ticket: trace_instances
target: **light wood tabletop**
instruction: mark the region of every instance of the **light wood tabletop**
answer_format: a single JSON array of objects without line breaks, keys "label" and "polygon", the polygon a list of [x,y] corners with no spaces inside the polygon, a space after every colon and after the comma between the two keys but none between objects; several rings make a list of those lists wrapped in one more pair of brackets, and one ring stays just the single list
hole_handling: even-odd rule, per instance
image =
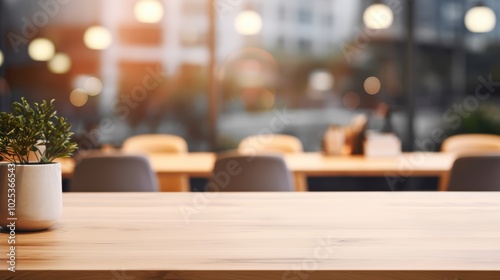
[{"label": "light wood tabletop", "polygon": [[111,193],[65,193],[62,220],[50,231],[16,234],[16,273],[7,271],[6,253],[8,232],[0,234],[2,249],[0,268],[0,279],[259,279],[348,279],[477,280],[500,280],[500,193],[436,193],[387,192],[383,193]]},{"label": "light wood tabletop", "polygon": [[[309,153],[286,154],[284,157],[288,167],[293,173],[305,176],[373,176],[388,177],[391,181],[399,178],[429,176],[439,177],[444,181],[450,170],[456,157],[454,153],[439,153],[427,152],[405,153],[400,156],[383,158],[379,157],[351,156],[327,156],[317,152],[307,152]],[[195,177],[207,177],[211,174],[216,157],[215,153],[189,153],[172,155],[164,154],[158,154],[148,155],[153,169],[160,179],[171,176],[182,175],[187,175]],[[70,177],[74,168],[74,162],[70,160],[62,160],[63,177]],[[441,191],[446,186],[440,185]],[[165,185],[161,190],[167,190]]]}]

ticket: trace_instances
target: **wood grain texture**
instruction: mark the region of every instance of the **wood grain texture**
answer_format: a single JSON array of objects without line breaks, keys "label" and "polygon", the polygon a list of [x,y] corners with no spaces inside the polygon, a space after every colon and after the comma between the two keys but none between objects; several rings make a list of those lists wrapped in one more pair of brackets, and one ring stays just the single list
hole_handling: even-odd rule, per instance
[{"label": "wood grain texture", "polygon": [[[132,279],[115,277],[124,274],[135,279],[306,279],[366,279],[450,279],[500,279],[500,193],[390,193],[124,193],[65,193],[63,219],[53,230],[34,233],[17,233],[17,273],[6,272],[6,251],[2,248],[0,264],[0,278],[19,279]],[[7,233],[1,233],[0,244],[6,249]]]},{"label": "wood grain texture", "polygon": [[169,280],[281,280],[301,280],[305,279],[312,280],[409,280],[499,280],[499,272],[457,272],[453,271],[443,272],[439,271],[427,272],[390,271],[392,272],[375,270],[373,271],[317,271],[311,274],[303,272],[284,276],[282,271],[261,271],[257,273],[242,271],[170,271],[166,272],[160,271],[62,271],[55,272],[49,271],[33,271],[27,272],[23,271],[14,273],[0,272],[0,279],[41,280],[39,279],[60,280],[154,280],[160,279]]}]

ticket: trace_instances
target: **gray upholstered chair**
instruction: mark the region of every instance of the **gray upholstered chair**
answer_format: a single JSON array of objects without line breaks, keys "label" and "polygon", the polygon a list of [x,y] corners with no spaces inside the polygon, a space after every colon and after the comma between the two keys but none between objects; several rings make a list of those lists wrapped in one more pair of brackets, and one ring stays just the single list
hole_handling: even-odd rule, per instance
[{"label": "gray upholstered chair", "polygon": [[[247,137],[242,140],[241,141],[238,146],[238,152],[249,155],[253,155],[264,152],[265,153],[273,153],[286,154],[303,153],[303,145],[299,138],[290,135],[278,134],[263,134],[261,135],[256,135]],[[296,190],[297,191],[308,191],[307,178],[301,174],[293,174]]]},{"label": "gray upholstered chair", "polygon": [[244,155],[234,152],[224,154],[219,156],[215,163],[213,172],[208,185],[208,191],[221,191],[236,192],[251,191],[255,192],[274,191],[293,191],[295,189],[291,172],[288,169],[284,160],[280,155],[268,154],[263,154],[255,156]]},{"label": "gray upholstered chair", "polygon": [[144,156],[121,155],[103,155],[99,156],[92,156],[83,158],[78,161],[76,165],[70,187],[70,191],[75,192],[153,192],[158,190],[158,185],[156,177],[150,166],[148,161]]},{"label": "gray upholstered chair", "polygon": [[468,156],[460,157],[454,162],[449,179],[448,191],[500,191],[500,154],[494,155]]}]

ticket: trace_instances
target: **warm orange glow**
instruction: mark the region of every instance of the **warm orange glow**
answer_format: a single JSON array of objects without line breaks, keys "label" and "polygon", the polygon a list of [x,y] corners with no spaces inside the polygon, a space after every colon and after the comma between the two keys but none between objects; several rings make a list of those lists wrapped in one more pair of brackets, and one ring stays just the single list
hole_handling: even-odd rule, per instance
[{"label": "warm orange glow", "polygon": [[235,69],[239,83],[241,86],[249,88],[254,87],[260,87],[265,85],[266,81],[266,70],[262,64],[258,60],[254,59],[243,59],[239,64],[237,69]]},{"label": "warm orange glow", "polygon": [[84,90],[77,88],[72,91],[70,95],[70,101],[72,105],[76,107],[80,107],[84,106],[87,102],[88,100],[88,96],[86,92]]},{"label": "warm orange glow", "polygon": [[267,110],[271,109],[274,105],[275,101],[275,97],[274,93],[269,90],[262,88],[246,88],[241,92],[240,99],[246,110],[252,111]]},{"label": "warm orange glow", "polygon": [[[265,50],[260,48],[251,47],[251,48],[238,49],[230,55],[228,57],[223,64],[219,73],[219,79],[222,81],[230,78],[235,75],[238,80],[240,80],[241,73],[258,71],[261,75],[265,75],[265,80],[268,81],[274,82],[275,74],[278,70],[278,64],[274,56]],[[243,82],[242,86],[246,86],[248,82]]]},{"label": "warm orange glow", "polygon": [[380,92],[381,88],[381,84],[380,80],[376,77],[370,77],[366,79],[364,83],[364,88],[367,93],[371,95],[375,95]]},{"label": "warm orange glow", "polygon": [[264,90],[261,97],[261,101],[264,108],[265,109],[270,109],[274,106],[275,100],[275,96],[272,92],[268,90]]}]

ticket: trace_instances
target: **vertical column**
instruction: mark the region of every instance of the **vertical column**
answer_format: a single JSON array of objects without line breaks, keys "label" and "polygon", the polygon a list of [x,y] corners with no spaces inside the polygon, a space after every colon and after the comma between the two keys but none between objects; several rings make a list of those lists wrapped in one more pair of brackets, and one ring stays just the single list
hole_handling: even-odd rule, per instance
[{"label": "vertical column", "polygon": [[408,116],[407,117],[407,130],[408,144],[405,150],[413,151],[414,147],[415,135],[414,129],[415,113],[415,107],[414,84],[414,46],[415,42],[414,29],[414,0],[407,0],[407,20],[406,24],[407,32],[407,65],[406,70],[407,74],[406,79],[406,106]]},{"label": "vertical column", "polygon": [[119,44],[117,36],[120,24],[118,18],[117,7],[120,7],[120,0],[108,0],[104,1],[101,1],[101,11],[100,9],[102,26],[108,29],[113,36],[113,41],[111,45],[108,49],[101,51],[101,73],[103,85],[103,89],[100,96],[99,109],[101,116],[111,116],[116,99],[118,96],[118,91],[119,63],[119,59],[118,55],[119,51]]},{"label": "vertical column", "polygon": [[[454,100],[450,100],[453,102],[457,100],[463,100],[466,96],[466,61],[465,40],[465,36],[463,28],[463,17],[460,21],[456,22],[455,33],[455,49],[452,56],[451,74],[452,86],[454,96]],[[459,5],[461,11],[466,12],[466,8],[462,0],[457,0],[457,5]]]},{"label": "vertical column", "polygon": [[216,0],[208,0],[208,16],[209,20],[208,43],[209,57],[208,72],[208,76],[209,112],[209,145],[211,150],[214,151],[217,149],[216,137],[217,135],[217,119],[219,98],[217,81],[216,68],[217,63],[216,48],[216,40],[217,36],[216,27],[216,21],[217,17],[216,12]]},{"label": "vertical column", "polygon": [[167,1],[163,1],[165,8],[165,15],[163,33],[163,44],[164,54],[162,60],[163,68],[167,70],[168,75],[174,75],[178,68],[182,63],[184,55],[181,48],[179,35],[181,27],[183,15],[182,16],[183,11],[182,7],[181,0],[169,0]]}]

